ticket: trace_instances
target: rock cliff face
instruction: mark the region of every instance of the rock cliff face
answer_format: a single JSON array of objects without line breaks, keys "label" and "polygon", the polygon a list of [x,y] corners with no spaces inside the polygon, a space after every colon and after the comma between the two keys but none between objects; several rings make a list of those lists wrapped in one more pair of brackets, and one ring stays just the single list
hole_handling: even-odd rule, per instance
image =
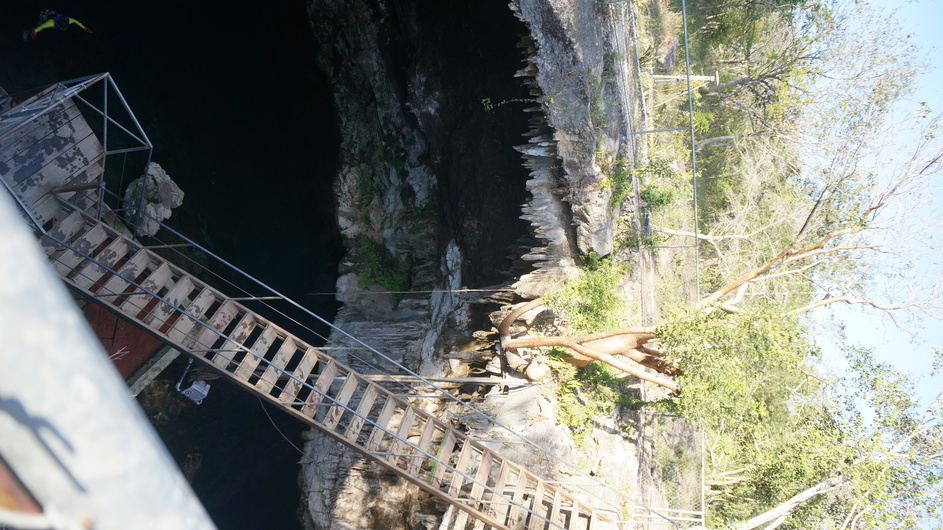
[{"label": "rock cliff face", "polygon": [[[488,311],[498,310],[505,303],[542,294],[551,281],[574,274],[580,255],[612,253],[615,212],[596,157],[600,150],[631,156],[627,99],[615,82],[600,82],[607,75],[622,75],[614,60],[623,19],[597,17],[596,1],[519,0],[508,6],[502,2],[310,0],[308,12],[321,49],[317,60],[332,82],[343,148],[335,186],[338,224],[348,247],[337,288],[342,305],[334,324],[423,376],[467,376],[472,364],[483,365],[492,357],[486,335]],[[308,528],[453,528],[453,514],[423,493],[316,432],[310,432],[302,464],[303,518]],[[565,429],[554,423],[555,402],[534,386],[522,385],[516,392],[489,391],[480,407],[571,460],[577,458]],[[621,481],[633,472],[632,448],[618,435],[600,431],[581,457],[595,469],[612,469],[611,479]],[[436,293],[390,294],[394,288],[369,269],[381,254],[388,267],[408,269],[408,290]],[[339,353],[361,345],[336,332],[330,338]],[[455,290],[502,285],[505,293],[478,296]],[[337,355],[356,369],[371,370],[364,357]]]}]

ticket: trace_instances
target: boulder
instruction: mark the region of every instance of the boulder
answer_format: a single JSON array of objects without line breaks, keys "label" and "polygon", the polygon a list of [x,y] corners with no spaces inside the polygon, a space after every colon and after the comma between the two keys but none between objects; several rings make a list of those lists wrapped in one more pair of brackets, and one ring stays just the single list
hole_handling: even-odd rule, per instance
[{"label": "boulder", "polygon": [[126,190],[124,199],[130,205],[135,205],[142,200],[141,208],[144,214],[137,223],[134,231],[136,236],[154,236],[160,228],[159,222],[169,218],[173,208],[179,207],[183,203],[184,193],[170,178],[162,167],[158,163],[151,162],[147,165],[144,175],[129,184]]}]

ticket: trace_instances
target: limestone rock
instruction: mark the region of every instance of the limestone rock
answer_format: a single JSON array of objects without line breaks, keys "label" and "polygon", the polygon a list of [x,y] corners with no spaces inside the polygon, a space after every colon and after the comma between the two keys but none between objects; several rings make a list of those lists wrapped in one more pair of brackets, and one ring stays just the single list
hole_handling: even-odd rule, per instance
[{"label": "limestone rock", "polygon": [[159,164],[152,162],[146,168],[144,175],[131,183],[125,193],[125,201],[133,206],[143,199],[142,209],[146,216],[141,216],[135,231],[136,236],[154,236],[160,228],[159,222],[169,218],[173,208],[179,207],[183,203],[184,193],[171,179]]}]

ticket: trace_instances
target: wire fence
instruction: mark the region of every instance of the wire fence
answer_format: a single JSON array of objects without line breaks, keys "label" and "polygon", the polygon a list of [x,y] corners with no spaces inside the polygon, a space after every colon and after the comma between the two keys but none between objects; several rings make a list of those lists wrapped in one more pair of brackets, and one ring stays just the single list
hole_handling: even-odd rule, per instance
[{"label": "wire fence", "polygon": [[645,513],[637,511],[632,515],[640,526],[647,528],[695,528],[704,525],[704,503],[702,495],[704,452],[702,435],[688,422],[676,415],[640,415],[639,428],[639,491],[643,492],[642,502],[656,509],[669,519],[654,519]]},{"label": "wire fence", "polygon": [[[659,288],[661,297],[674,296],[687,303],[701,297],[699,242],[697,146],[696,142],[693,91],[707,83],[718,81],[718,75],[706,76],[692,75],[686,0],[681,0],[684,65],[683,73],[650,71],[644,76],[638,48],[638,16],[635,3],[629,1],[622,3],[631,15],[631,29],[635,52],[634,65],[638,74],[639,130],[631,134],[644,140],[636,143],[637,158],[647,164],[651,159],[648,150],[650,135],[684,134],[690,149],[690,211],[683,217],[672,217],[680,225],[672,227],[678,236],[685,232],[691,240],[680,244],[659,244],[652,233],[651,217],[645,217],[646,230],[639,236],[648,238],[649,248],[670,254],[674,266],[678,268],[693,267],[693,286],[682,280],[675,285],[648,285],[649,290]],[[705,455],[703,434],[687,421],[675,415],[639,414],[639,466],[638,489],[641,503],[657,510],[666,518],[656,519],[634,509],[633,520],[639,528],[704,528],[706,505],[704,495]],[[655,123],[659,107],[686,97],[686,107],[681,114],[684,123]],[[674,208],[680,208],[679,201],[675,201]]]}]

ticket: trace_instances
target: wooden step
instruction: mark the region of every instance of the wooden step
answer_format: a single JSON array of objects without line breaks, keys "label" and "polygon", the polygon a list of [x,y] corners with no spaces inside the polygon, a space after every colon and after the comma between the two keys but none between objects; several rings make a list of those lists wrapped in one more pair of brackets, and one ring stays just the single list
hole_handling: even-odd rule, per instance
[{"label": "wooden step", "polygon": [[[256,325],[256,316],[252,313],[245,313],[238,322],[233,330],[228,334],[229,339],[224,342],[218,352],[209,352],[205,357],[209,359],[222,370],[227,370],[237,353],[246,351],[243,344],[247,339]],[[213,346],[205,346],[209,349]]]},{"label": "wooden step", "polygon": [[248,353],[239,365],[234,373],[237,378],[246,381],[254,374],[256,369],[265,356],[268,352],[276,338],[277,334],[276,329],[272,326],[266,326],[261,333],[251,345]]},{"label": "wooden step", "polygon": [[529,515],[529,521],[527,526],[527,530],[536,530],[543,529],[545,524],[544,519],[533,514],[545,514],[544,497],[545,493],[544,488],[545,488],[544,481],[537,481],[534,495],[530,504],[530,508],[533,513]]},{"label": "wooden step", "polygon": [[86,228],[86,221],[83,215],[78,211],[74,211],[67,216],[48,232],[49,237],[42,237],[41,244],[44,252],[53,259],[59,255],[67,251],[67,249],[59,244],[56,240],[60,241],[67,244],[70,243],[74,235]]},{"label": "wooden step", "polygon": [[[150,293],[157,294],[172,277],[173,271],[170,265],[166,262],[160,262],[152,272],[140,283],[141,289]],[[156,298],[151,294],[139,294],[126,297],[126,300],[118,307],[124,312],[132,317],[137,317],[149,302]]]},{"label": "wooden step", "polygon": [[523,469],[515,465],[516,471],[516,479],[514,482],[515,486],[513,489],[512,500],[515,504],[511,504],[508,515],[508,526],[521,528],[528,514],[521,506],[526,506],[525,496],[528,492],[534,490],[531,486],[531,476]]},{"label": "wooden step", "polygon": [[474,445],[469,440],[465,439],[456,464],[454,466],[458,473],[453,473],[447,492],[449,497],[457,497],[465,481],[464,475],[468,474],[470,464],[472,457],[475,452]]},{"label": "wooden step", "polygon": [[510,476],[513,472],[511,465],[508,460],[502,459],[498,472],[497,477],[493,485],[493,492],[485,492],[485,497],[490,500],[487,507],[488,514],[497,520],[504,521],[510,506],[504,498],[505,488],[506,487]]},{"label": "wooden step", "polygon": [[314,389],[305,400],[305,404],[300,411],[310,418],[314,418],[319,409],[318,405],[322,403],[339,371],[339,366],[334,360],[330,360],[326,365],[313,386]]},{"label": "wooden step", "polygon": [[53,266],[60,275],[67,278],[79,265],[86,261],[86,256],[90,256],[100,245],[106,241],[108,237],[108,233],[101,224],[95,224],[92,228],[76,240],[73,245],[77,252],[70,251],[61,255],[53,262]]},{"label": "wooden step", "polygon": [[398,464],[402,462],[402,456],[404,445],[404,440],[408,439],[410,430],[413,428],[418,409],[411,407],[405,408],[400,422],[396,432],[396,437],[391,440],[387,458],[391,463],[399,469],[401,468]]},{"label": "wooden step", "polygon": [[195,329],[204,330],[203,325],[199,323],[217,299],[217,295],[215,291],[209,288],[204,287],[187,307],[183,308],[186,314],[178,314],[170,329],[166,334],[171,341],[177,344],[183,345],[184,349],[188,349],[192,348],[192,341],[188,341],[187,339]]},{"label": "wooden step", "polygon": [[369,414],[377,400],[379,393],[377,385],[371,384],[365,388],[357,406],[356,413],[360,416],[353,416],[344,434],[347,439],[353,442],[356,442]]},{"label": "wooden step", "polygon": [[392,419],[397,408],[397,401],[390,396],[385,396],[385,401],[376,421],[377,426],[373,428],[364,447],[369,452],[379,452],[381,448],[383,439],[385,438]]},{"label": "wooden step", "polygon": [[563,495],[560,489],[554,489],[553,493],[553,497],[552,501],[551,508],[548,519],[551,521],[561,521],[560,517],[561,505],[563,501]]},{"label": "wooden step", "polygon": [[[335,406],[331,407],[327,413],[323,423],[327,429],[333,430],[338,426],[343,415],[346,407],[350,401],[358,387],[359,383],[358,376],[351,371],[344,380],[339,391],[335,397]],[[338,404],[342,406],[336,406]]]},{"label": "wooden step", "polygon": [[181,306],[194,289],[194,284],[192,280],[189,276],[185,275],[178,278],[172,287],[163,297],[168,303],[161,304],[153,310],[148,316],[144,318],[144,323],[156,330],[161,331],[161,329],[173,313],[178,312],[177,308]]},{"label": "wooden step", "polygon": [[105,267],[113,269],[119,261],[125,257],[127,253],[137,249],[128,240],[122,237],[118,237],[94,255],[93,258],[104,266],[103,267],[91,261],[87,262],[78,268],[71,278],[72,282],[82,289],[92,292],[93,287],[109,272]]},{"label": "wooden step", "polygon": [[137,287],[130,284],[129,280],[134,281],[142,274],[151,263],[152,259],[148,252],[143,249],[139,249],[118,269],[116,274],[111,275],[99,289],[92,288],[93,292],[97,292],[101,298],[113,304],[119,304],[126,299],[122,294],[129,290],[138,291]]},{"label": "wooden step", "polygon": [[[297,347],[292,337],[287,337],[255,386],[263,393],[268,395],[274,387],[278,380],[282,370],[286,367],[289,361],[296,353]],[[279,401],[287,401],[280,398]]]},{"label": "wooden step", "polygon": [[484,486],[487,482],[490,475],[494,457],[491,450],[483,449],[480,458],[472,487],[468,497],[471,499],[483,499]]},{"label": "wooden step", "polygon": [[434,454],[437,462],[433,466],[430,479],[430,484],[437,488],[441,488],[445,477],[453,473],[446,465],[450,460],[458,440],[454,429],[448,428],[447,427],[439,445]]},{"label": "wooden step", "polygon": [[[210,350],[218,340],[223,332],[236,317],[239,311],[237,304],[230,300],[225,300],[209,318],[207,322],[208,326],[199,331],[196,338],[187,348],[197,350]],[[215,299],[217,293],[213,292],[213,298]]]},{"label": "wooden step", "polygon": [[[434,454],[434,450],[430,445],[438,426],[435,420],[431,416],[423,415],[424,419],[424,426],[419,441],[415,444],[418,449],[429,454]],[[422,466],[429,458],[417,450],[411,450],[414,456],[409,459],[406,472],[420,479],[425,479],[419,475]],[[431,468],[431,461],[429,467]]]},{"label": "wooden step", "polygon": [[319,356],[318,351],[314,348],[308,347],[295,369],[291,372],[290,377],[286,376],[286,380],[281,394],[278,400],[284,402],[294,401],[301,390],[303,385],[320,361],[324,361]]}]

